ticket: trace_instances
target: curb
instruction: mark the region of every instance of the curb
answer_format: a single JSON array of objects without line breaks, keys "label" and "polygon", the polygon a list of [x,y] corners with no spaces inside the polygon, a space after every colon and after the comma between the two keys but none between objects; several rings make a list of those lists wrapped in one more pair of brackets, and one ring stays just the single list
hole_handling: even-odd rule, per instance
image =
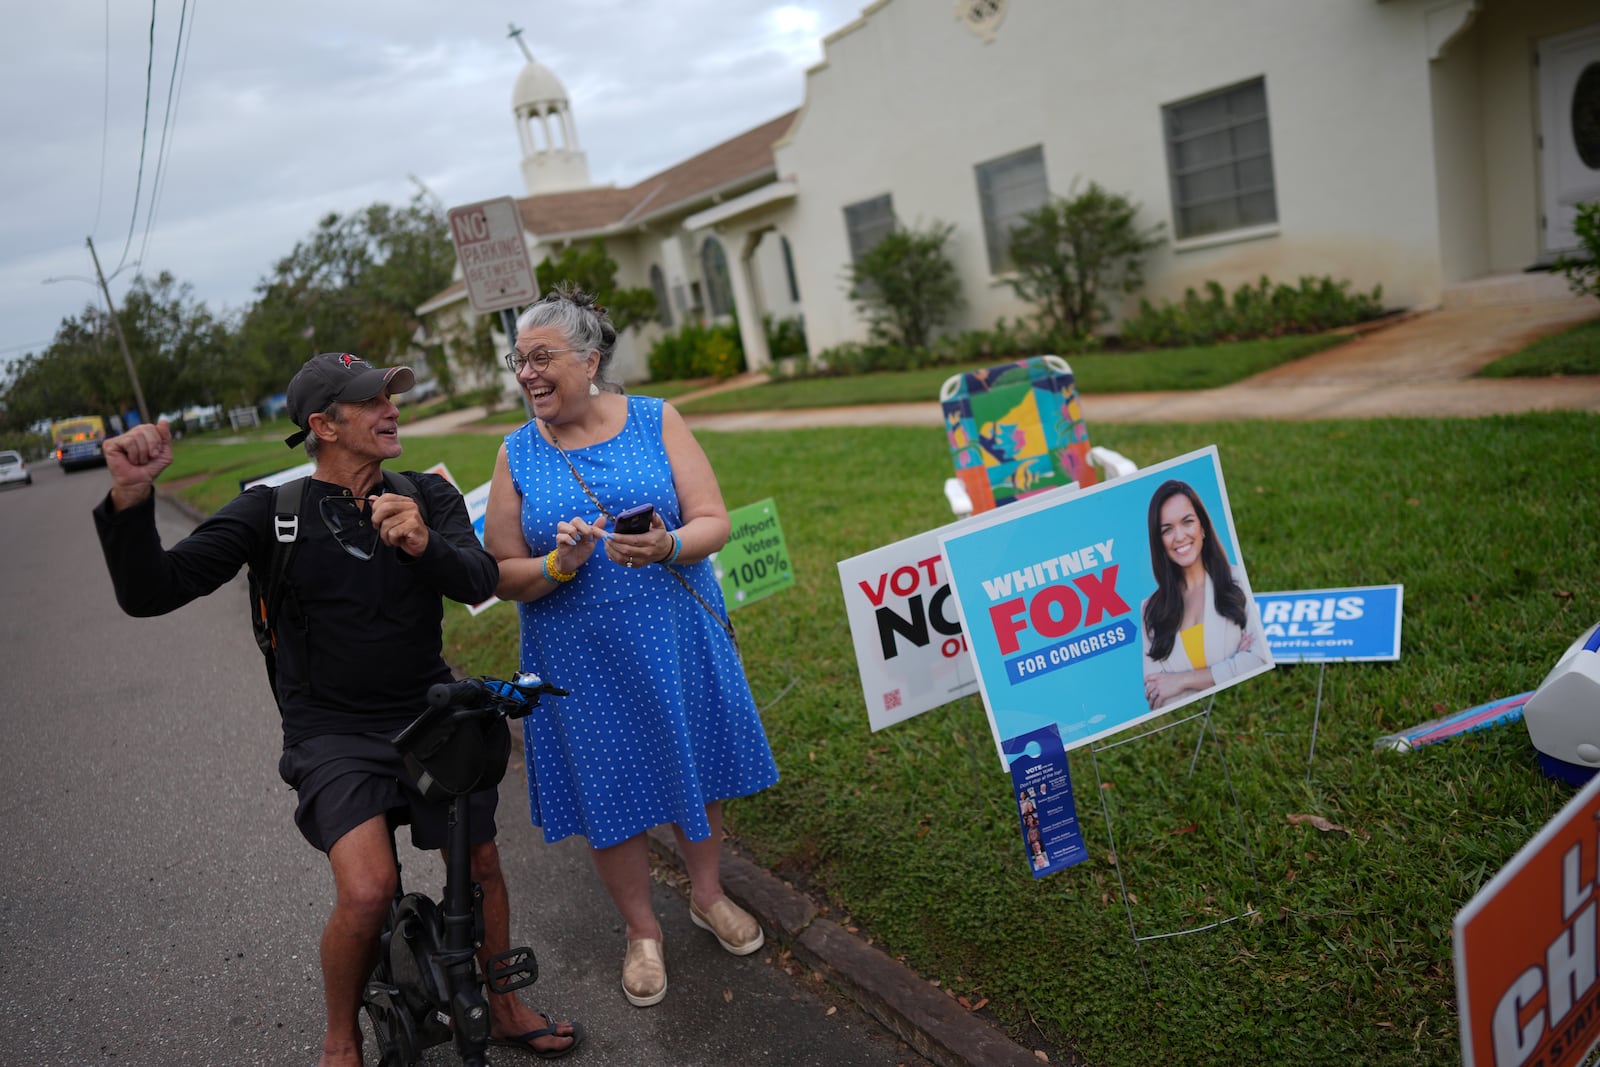
[{"label": "curb", "polygon": [[[1040,1059],[982,1018],[962,1008],[954,998],[927,983],[907,967],[819,914],[814,902],[767,871],[724,846],[722,858],[722,886],[729,897],[752,914],[795,955],[928,1060],[943,1067],[1038,1067]],[[672,834],[661,827],[646,833],[653,856],[681,873],[685,869]],[[1068,1052],[1068,1063],[1085,1062]]]}]

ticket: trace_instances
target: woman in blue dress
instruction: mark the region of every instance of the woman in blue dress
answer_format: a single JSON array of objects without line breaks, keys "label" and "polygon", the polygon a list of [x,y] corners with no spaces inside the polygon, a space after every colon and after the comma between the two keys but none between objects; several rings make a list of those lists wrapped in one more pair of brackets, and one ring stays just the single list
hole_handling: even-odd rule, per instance
[{"label": "woman in blue dress", "polygon": [[[690,917],[732,954],[752,954],[765,940],[758,922],[724,895],[719,873],[722,801],[769,788],[779,777],[736,649],[710,556],[729,539],[730,522],[711,464],[676,409],[656,398],[624,396],[603,379],[617,336],[604,311],[585,293],[564,289],[552,292],[519,316],[515,348],[506,357],[536,416],[508,437],[498,454],[486,512],[485,543],[500,565],[499,597],[519,602],[522,667],[571,694],[546,701],[524,724],[531,816],[550,842],[577,833],[587,838],[598,874],[627,924],[622,986],[630,1003],[642,1007],[658,1003],[667,992],[661,929],[651,906],[647,829],[671,824],[692,882]],[[654,506],[648,529],[632,535],[614,531],[616,515],[641,505]]]}]

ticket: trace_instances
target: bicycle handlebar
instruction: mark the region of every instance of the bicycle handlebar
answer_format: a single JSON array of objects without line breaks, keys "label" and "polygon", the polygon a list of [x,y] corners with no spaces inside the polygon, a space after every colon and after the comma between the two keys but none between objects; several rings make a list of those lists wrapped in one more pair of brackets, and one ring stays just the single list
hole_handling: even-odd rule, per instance
[{"label": "bicycle handlebar", "polygon": [[497,714],[513,719],[525,716],[537,706],[542,695],[565,696],[567,691],[545,683],[532,673],[520,673],[512,682],[485,676],[446,683],[437,683],[430,687],[427,694],[428,706],[440,710],[454,709],[458,715]]}]

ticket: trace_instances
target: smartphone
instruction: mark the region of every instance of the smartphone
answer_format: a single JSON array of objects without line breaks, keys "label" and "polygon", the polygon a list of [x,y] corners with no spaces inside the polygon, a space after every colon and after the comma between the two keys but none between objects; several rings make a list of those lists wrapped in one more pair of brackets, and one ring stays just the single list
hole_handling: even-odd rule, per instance
[{"label": "smartphone", "polygon": [[650,529],[654,511],[653,505],[648,503],[624,511],[617,515],[613,532],[624,534],[640,534],[646,532]]}]

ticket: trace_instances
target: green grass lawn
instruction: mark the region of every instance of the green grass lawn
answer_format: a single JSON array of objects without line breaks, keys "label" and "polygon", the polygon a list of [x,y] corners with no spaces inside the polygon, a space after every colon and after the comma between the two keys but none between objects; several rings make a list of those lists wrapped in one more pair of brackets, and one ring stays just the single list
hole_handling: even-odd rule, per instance
[{"label": "green grass lawn", "polygon": [[[1072,756],[1078,808],[1092,860],[1036,883],[1027,870],[1009,791],[975,697],[869,733],[834,563],[950,519],[939,486],[949,467],[941,434],[904,428],[701,435],[730,505],[775,497],[800,582],[734,615],[759,703],[800,680],[764,717],[784,780],[770,792],[728,805],[729,830],[757,860],[807,888],[838,917],[945,989],[978,1002],[1019,1041],[1061,1062],[1070,1046],[1098,1064],[1212,1063],[1445,1064],[1459,1061],[1449,927],[1455,913],[1571,794],[1541,775],[1524,728],[1504,727],[1403,755],[1373,750],[1375,737],[1485,700],[1532,689],[1600,609],[1600,568],[1591,534],[1600,524],[1600,497],[1592,471],[1547,457],[1589,453],[1597,426],[1592,415],[1562,414],[1474,420],[1103,427],[1097,439],[1146,465],[1211,443],[1218,445],[1243,549],[1257,589],[1280,590],[1398,582],[1405,585],[1404,657],[1396,664],[1340,664],[1327,669],[1316,762],[1306,782],[1317,667],[1284,667],[1221,694],[1214,710],[1242,811],[1231,806],[1215,751],[1208,744],[1192,779],[1187,773],[1197,734],[1192,724],[1105,753],[1099,766],[1140,933],[1173,931],[1257,905],[1259,916],[1212,932],[1132,946],[1088,754]],[[468,672],[503,673],[514,666],[516,613],[501,605],[473,620],[456,610],[446,625],[450,656]],[[1322,815],[1342,831],[1290,824],[1289,815]]]},{"label": "green grass lawn", "polygon": [[1491,378],[1542,377],[1561,375],[1600,375],[1600,320],[1595,320],[1538,340],[1525,348],[1493,362],[1479,371],[1478,376]]},{"label": "green grass lawn", "polygon": [[[1228,343],[1203,347],[1120,353],[1092,353],[1068,357],[1081,394],[1203,389],[1221,386],[1324,349],[1345,339],[1336,333]],[[941,384],[953,374],[990,364],[975,363],[964,366],[927,368],[916,371],[777,381],[688,400],[677,406],[686,414],[878,404],[927,402],[937,398]]]},{"label": "green grass lawn", "polygon": [[[1306,763],[1318,668],[1285,666],[1220,694],[1214,716],[1240,805],[1233,807],[1216,750],[1207,744],[1192,778],[1193,723],[1071,763],[1089,861],[1035,883],[1026,864],[1010,793],[977,698],[963,700],[876,733],[869,732],[835,562],[950,520],[940,487],[950,468],[943,434],[918,427],[700,434],[731,507],[774,497],[798,575],[797,585],[733,615],[783,779],[773,790],[728,805],[728,828],[743,851],[808,891],[837,918],[951,993],[969,998],[1021,1043],[1061,1063],[1073,1049],[1095,1064],[1447,1064],[1460,1062],[1449,927],[1455,913],[1572,793],[1540,774],[1524,727],[1506,726],[1404,754],[1373,751],[1375,737],[1472,704],[1534,688],[1572,640],[1600,616],[1600,484],[1586,463],[1551,463],[1551,457],[1592,455],[1596,417],[1567,413],[1481,419],[1099,427],[1095,439],[1145,465],[1213,443],[1218,446],[1240,542],[1254,586],[1262,591],[1404,583],[1403,657],[1398,663],[1331,665],[1324,676],[1321,731],[1308,785]],[[233,494],[240,472],[259,473],[301,458],[273,440],[237,446],[182,442],[173,474],[194,476],[184,494],[207,510]],[[474,619],[455,606],[446,615],[447,655],[465,672],[503,674],[516,667],[516,612],[501,604]],[[480,434],[408,440],[404,467],[446,462],[464,488],[488,479],[497,441]],[[1256,906],[1257,916],[1212,932],[1133,945],[1117,886],[1120,866],[1140,933],[1167,932]],[[1321,815],[1340,830],[1290,823],[1290,815]],[[1112,809],[1116,856],[1099,810],[1102,794]]]}]

